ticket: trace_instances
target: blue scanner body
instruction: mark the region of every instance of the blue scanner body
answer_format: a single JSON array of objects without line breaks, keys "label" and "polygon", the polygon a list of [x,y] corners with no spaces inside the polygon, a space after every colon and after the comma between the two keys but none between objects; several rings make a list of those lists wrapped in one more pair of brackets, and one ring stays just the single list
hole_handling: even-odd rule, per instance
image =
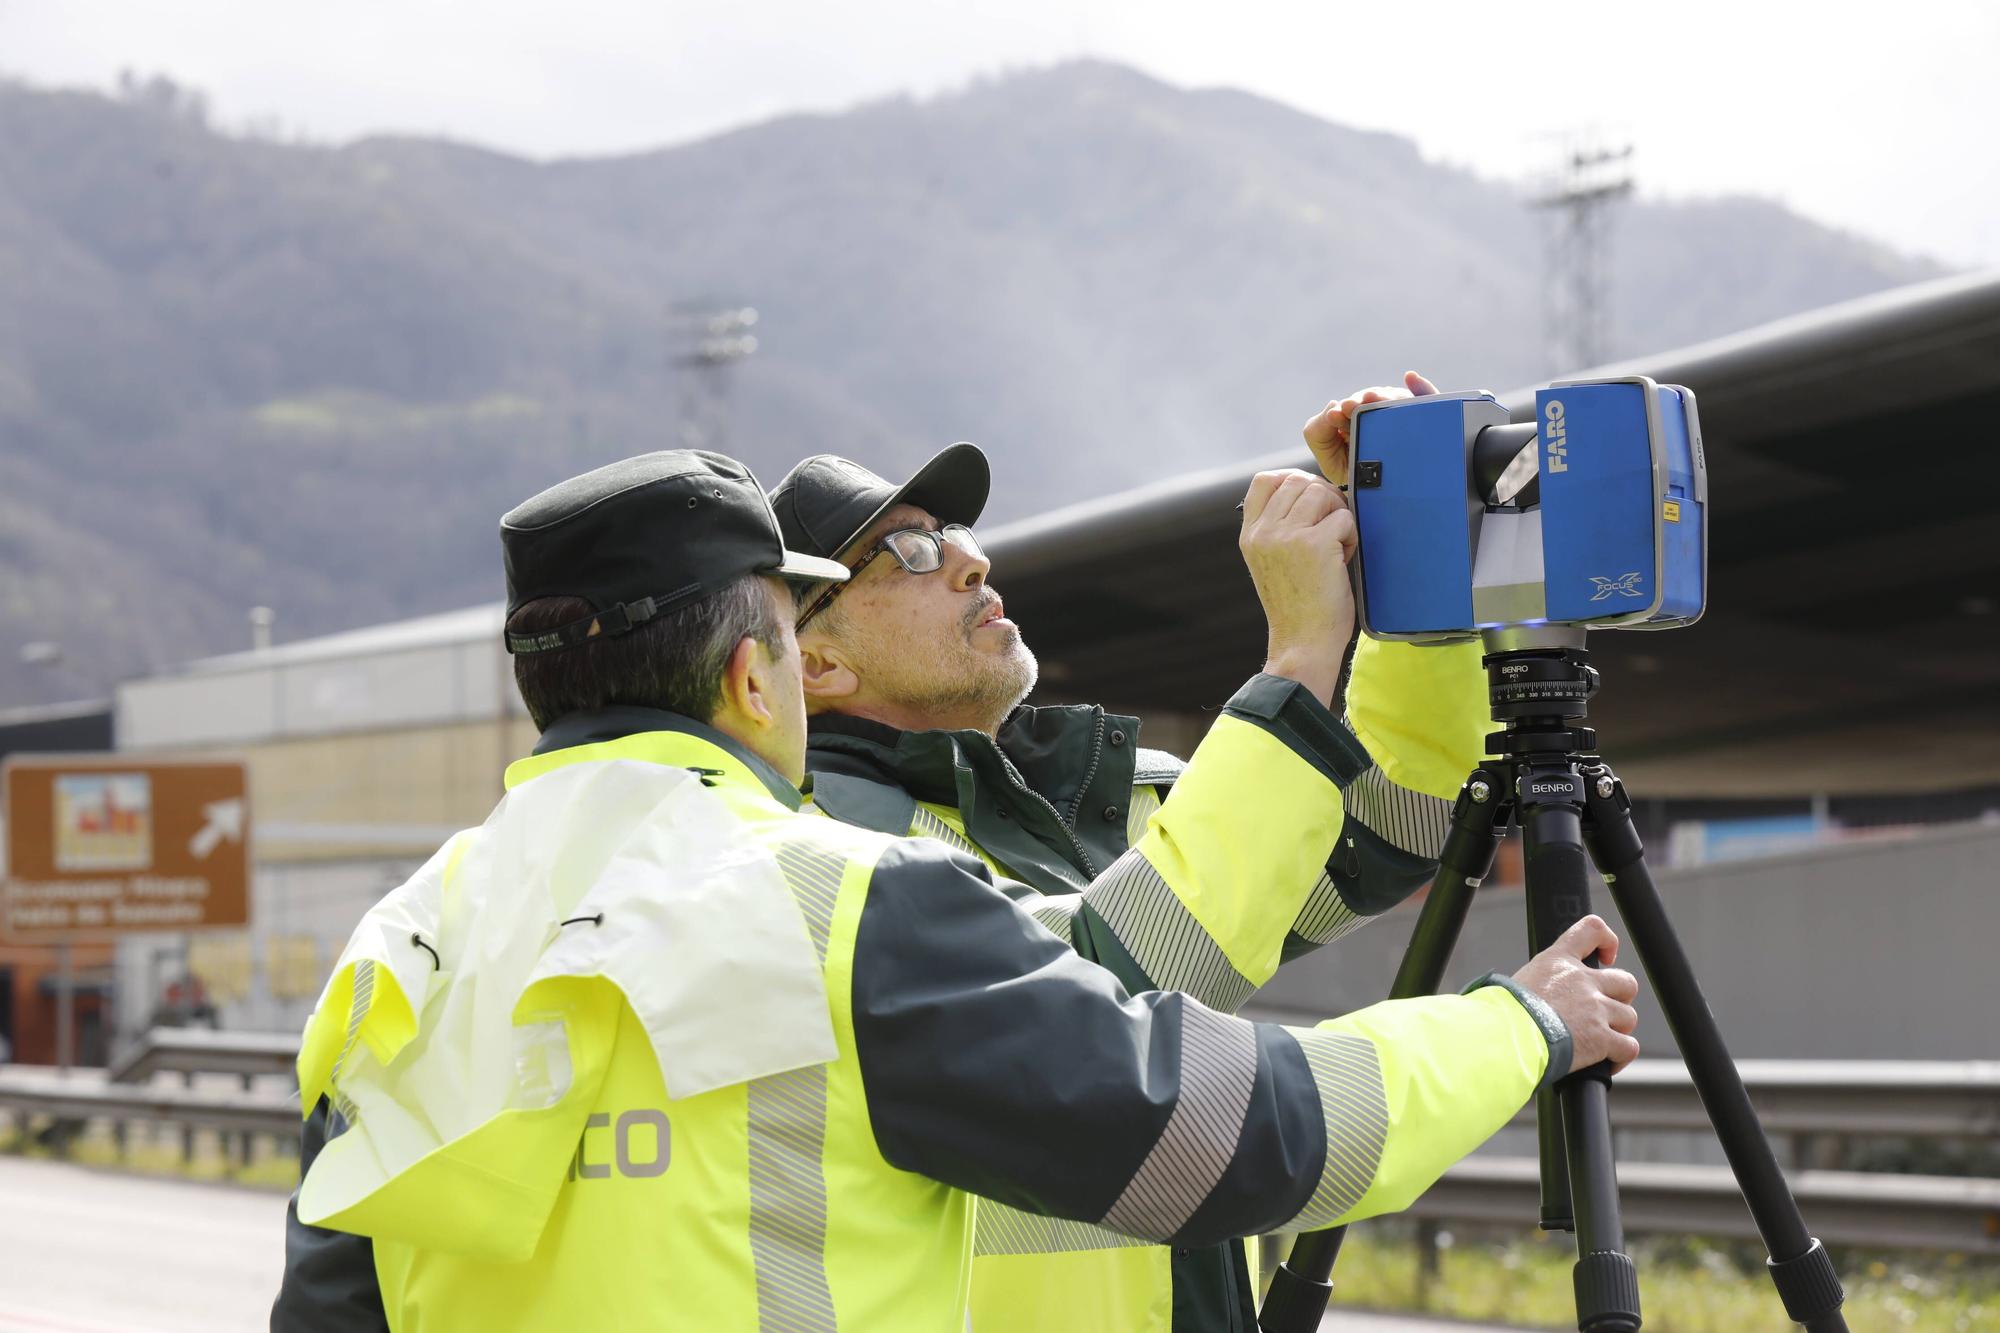
[{"label": "blue scanner body", "polygon": [[1694,393],[1637,376],[1556,383],[1536,393],[1534,429],[1500,487],[1483,489],[1474,461],[1483,432],[1511,427],[1507,411],[1490,393],[1441,395],[1364,406],[1355,416],[1350,494],[1359,532],[1357,599],[1363,629],[1375,637],[1443,642],[1475,637],[1484,630],[1520,625],[1570,624],[1593,628],[1670,628],[1692,623],[1705,608],[1707,478]]}]

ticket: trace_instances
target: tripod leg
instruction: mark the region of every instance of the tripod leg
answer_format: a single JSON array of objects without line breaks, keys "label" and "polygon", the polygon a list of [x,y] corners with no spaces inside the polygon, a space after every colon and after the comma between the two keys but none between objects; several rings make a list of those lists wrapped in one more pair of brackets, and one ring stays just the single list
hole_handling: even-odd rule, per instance
[{"label": "tripod leg", "polygon": [[1612,895],[1768,1251],[1771,1276],[1790,1318],[1815,1333],[1846,1333],[1841,1283],[1824,1248],[1810,1235],[1771,1148],[1647,868],[1624,790],[1607,767],[1585,768],[1587,835],[1594,858],[1610,883]]},{"label": "tripod leg", "polygon": [[1475,891],[1490,873],[1502,835],[1502,818],[1509,808],[1502,775],[1482,767],[1470,775],[1454,805],[1450,830],[1440,855],[1439,870],[1427,895],[1390,992],[1392,1000],[1437,994],[1465,921]]},{"label": "tripod leg", "polygon": [[[1468,777],[1453,808],[1450,831],[1440,857],[1440,869],[1430,888],[1391,990],[1392,1000],[1435,993],[1462,928],[1474,891],[1490,872],[1500,839],[1500,819],[1507,806],[1505,785],[1498,773],[1481,767]],[[1277,1268],[1257,1320],[1261,1333],[1316,1333],[1331,1295],[1331,1273],[1347,1228],[1338,1226],[1299,1235],[1288,1258]]]},{"label": "tripod leg", "polygon": [[1636,1267],[1625,1251],[1608,1106],[1608,1081],[1583,1070],[1560,1089],[1562,1126],[1579,1257],[1572,1276],[1580,1331],[1614,1333],[1640,1329],[1641,1323]]},{"label": "tripod leg", "polygon": [[[1636,1270],[1625,1252],[1609,1115],[1609,1066],[1602,1063],[1569,1076],[1536,1101],[1541,1150],[1542,1228],[1575,1231],[1579,1257],[1573,1274],[1580,1331],[1584,1333],[1634,1333],[1642,1326]],[[1570,759],[1532,760],[1517,781],[1523,831],[1530,942],[1535,953],[1548,948],[1571,925],[1588,913],[1592,872],[1583,841],[1581,819],[1584,786]]]}]

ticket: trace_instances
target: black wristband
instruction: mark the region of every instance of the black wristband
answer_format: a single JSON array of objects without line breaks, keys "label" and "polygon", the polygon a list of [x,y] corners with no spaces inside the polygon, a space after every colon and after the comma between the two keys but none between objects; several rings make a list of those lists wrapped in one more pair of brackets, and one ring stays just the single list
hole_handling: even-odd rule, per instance
[{"label": "black wristband", "polygon": [[1486,986],[1499,986],[1511,993],[1532,1016],[1549,1046],[1549,1061],[1539,1087],[1550,1086],[1569,1073],[1574,1056],[1573,1038],[1565,1023],[1547,1002],[1509,975],[1497,972],[1490,972],[1467,985],[1461,993],[1466,994]]}]

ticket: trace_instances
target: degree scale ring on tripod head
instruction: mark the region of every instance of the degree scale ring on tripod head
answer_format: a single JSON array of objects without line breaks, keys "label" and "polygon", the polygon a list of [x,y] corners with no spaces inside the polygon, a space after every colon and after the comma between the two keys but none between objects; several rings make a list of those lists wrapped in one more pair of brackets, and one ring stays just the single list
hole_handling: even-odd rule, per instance
[{"label": "degree scale ring on tripod head", "polygon": [[1483,659],[1489,676],[1489,701],[1494,719],[1511,725],[1534,718],[1571,719],[1586,715],[1588,702],[1601,684],[1597,671],[1587,663],[1587,652],[1580,647],[1520,649],[1490,653]]},{"label": "degree scale ring on tripod head", "polygon": [[1594,680],[1531,680],[1499,682],[1491,687],[1490,700],[1496,706],[1536,702],[1587,702],[1598,686]]}]

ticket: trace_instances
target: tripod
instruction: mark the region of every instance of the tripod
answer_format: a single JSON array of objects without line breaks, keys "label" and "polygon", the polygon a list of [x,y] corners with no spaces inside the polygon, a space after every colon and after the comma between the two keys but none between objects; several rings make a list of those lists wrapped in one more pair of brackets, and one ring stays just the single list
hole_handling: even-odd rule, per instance
[{"label": "tripod", "polygon": [[[1650,875],[1622,784],[1597,755],[1596,733],[1582,723],[1599,675],[1588,663],[1583,628],[1546,626],[1485,633],[1492,717],[1506,729],[1488,737],[1489,759],[1470,774],[1456,802],[1439,869],[1392,987],[1391,999],[1436,994],[1477,888],[1490,872],[1499,842],[1513,820],[1523,829],[1530,952],[1541,952],[1588,912],[1593,861],[1608,886],[1769,1254],[1769,1273],[1790,1318],[1813,1333],[1846,1333],[1841,1285],[1824,1247],[1808,1233]],[[1636,1269],[1625,1251],[1609,1119],[1610,1066],[1602,1064],[1578,1071],[1535,1097],[1540,1163],[1540,1227],[1575,1233],[1579,1258],[1572,1274],[1581,1333],[1632,1333],[1642,1327]],[[1301,1235],[1275,1277],[1258,1319],[1262,1333],[1314,1333],[1325,1310],[1344,1226]]]}]

